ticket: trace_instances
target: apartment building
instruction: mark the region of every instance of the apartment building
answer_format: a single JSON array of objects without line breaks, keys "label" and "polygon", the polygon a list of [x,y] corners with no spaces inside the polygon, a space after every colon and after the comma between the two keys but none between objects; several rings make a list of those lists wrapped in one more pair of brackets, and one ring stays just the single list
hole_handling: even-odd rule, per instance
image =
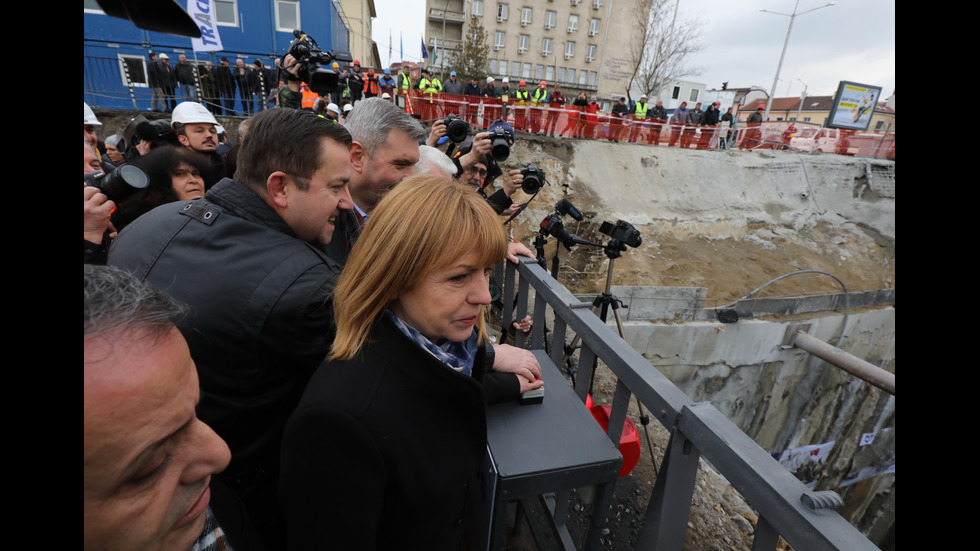
[{"label": "apartment building", "polygon": [[478,20],[486,32],[490,50],[487,73],[498,78],[509,77],[513,89],[522,78],[531,90],[541,80],[546,81],[550,91],[555,83],[559,83],[567,100],[571,102],[579,91],[598,98],[606,111],[617,98],[625,94],[631,73],[628,44],[635,20],[629,13],[637,0],[426,0],[426,44],[431,54],[437,44],[440,53],[433,68],[449,70],[450,50],[461,47],[469,27]]}]

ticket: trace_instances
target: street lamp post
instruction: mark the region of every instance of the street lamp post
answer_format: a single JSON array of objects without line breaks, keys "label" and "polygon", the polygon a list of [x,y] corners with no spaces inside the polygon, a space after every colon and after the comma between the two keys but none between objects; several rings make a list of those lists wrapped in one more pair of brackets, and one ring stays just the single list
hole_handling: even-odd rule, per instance
[{"label": "street lamp post", "polygon": [[790,21],[789,25],[777,68],[764,116],[764,120],[768,120],[772,103],[776,90],[776,85],[778,81],[781,68],[795,17],[807,13],[826,7],[836,5],[832,2],[803,12],[796,13],[796,9],[798,8],[799,0],[797,0],[792,14],[788,14],[763,10],[759,11],[780,15],[784,15],[790,17]]}]

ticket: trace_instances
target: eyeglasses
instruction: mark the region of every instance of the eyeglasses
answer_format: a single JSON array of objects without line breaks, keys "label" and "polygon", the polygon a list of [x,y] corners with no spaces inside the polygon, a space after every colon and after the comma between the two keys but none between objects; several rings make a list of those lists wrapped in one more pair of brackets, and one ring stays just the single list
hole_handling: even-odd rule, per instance
[{"label": "eyeglasses", "polygon": [[482,177],[486,176],[488,172],[487,169],[483,168],[470,167],[466,172],[469,173],[475,173]]}]

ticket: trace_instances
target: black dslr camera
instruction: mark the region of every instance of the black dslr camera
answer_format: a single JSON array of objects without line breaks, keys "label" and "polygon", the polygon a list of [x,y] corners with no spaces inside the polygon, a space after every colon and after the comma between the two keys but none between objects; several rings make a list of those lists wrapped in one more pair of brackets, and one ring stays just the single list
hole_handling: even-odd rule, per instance
[{"label": "black dslr camera", "polygon": [[95,171],[84,174],[84,184],[98,189],[111,200],[118,204],[149,185],[148,175],[140,168],[131,164],[123,164],[108,173]]},{"label": "black dslr camera", "polygon": [[641,244],[642,239],[638,230],[631,224],[622,220],[618,220],[614,225],[606,221],[601,224],[599,231],[624,244],[636,248]]},{"label": "black dslr camera", "polygon": [[466,139],[469,132],[469,124],[465,121],[461,119],[455,114],[450,114],[443,120],[447,130],[446,134],[449,139],[458,144]]},{"label": "black dslr camera", "polygon": [[310,90],[320,95],[326,95],[332,92],[338,91],[339,75],[332,70],[319,67],[320,63],[328,65],[335,60],[349,62],[353,60],[350,52],[337,50],[324,53],[314,39],[299,29],[293,31],[294,39],[290,44],[288,53],[296,59],[299,65],[297,73],[298,77],[309,86]]},{"label": "black dslr camera", "polygon": [[492,140],[490,153],[492,158],[497,162],[501,162],[507,159],[510,153],[510,134],[503,128],[498,126],[489,132],[488,138]]},{"label": "black dslr camera", "polygon": [[539,168],[534,164],[530,164],[525,168],[521,169],[520,173],[523,177],[522,188],[523,192],[529,195],[533,195],[538,192],[543,184],[545,178],[545,174],[544,170]]}]

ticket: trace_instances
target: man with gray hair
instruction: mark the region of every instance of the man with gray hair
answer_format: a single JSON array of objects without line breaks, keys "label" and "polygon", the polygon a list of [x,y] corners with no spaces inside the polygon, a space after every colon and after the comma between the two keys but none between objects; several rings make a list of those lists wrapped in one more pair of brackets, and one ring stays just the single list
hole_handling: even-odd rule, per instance
[{"label": "man with gray hair", "polygon": [[413,174],[429,174],[444,177],[448,180],[453,180],[456,170],[456,166],[450,158],[439,149],[426,145],[420,145],[419,148],[420,157],[414,168]]},{"label": "man with gray hair", "polygon": [[195,408],[200,393],[197,371],[186,342],[176,325],[190,313],[189,307],[126,271],[115,267],[84,265],[83,454],[84,549],[166,549],[183,550],[212,548],[257,549],[255,532],[234,495],[214,477],[229,464],[231,454],[225,441],[196,416]]},{"label": "man with gray hair", "polygon": [[337,218],[334,235],[324,252],[343,266],[362,227],[375,207],[386,194],[405,178],[411,176],[420,157],[419,144],[426,136],[426,131],[420,122],[390,102],[374,96],[360,101],[347,117],[343,125],[351,135],[353,141],[350,150],[351,178],[349,184],[350,194],[354,204],[352,209],[343,212]]}]

